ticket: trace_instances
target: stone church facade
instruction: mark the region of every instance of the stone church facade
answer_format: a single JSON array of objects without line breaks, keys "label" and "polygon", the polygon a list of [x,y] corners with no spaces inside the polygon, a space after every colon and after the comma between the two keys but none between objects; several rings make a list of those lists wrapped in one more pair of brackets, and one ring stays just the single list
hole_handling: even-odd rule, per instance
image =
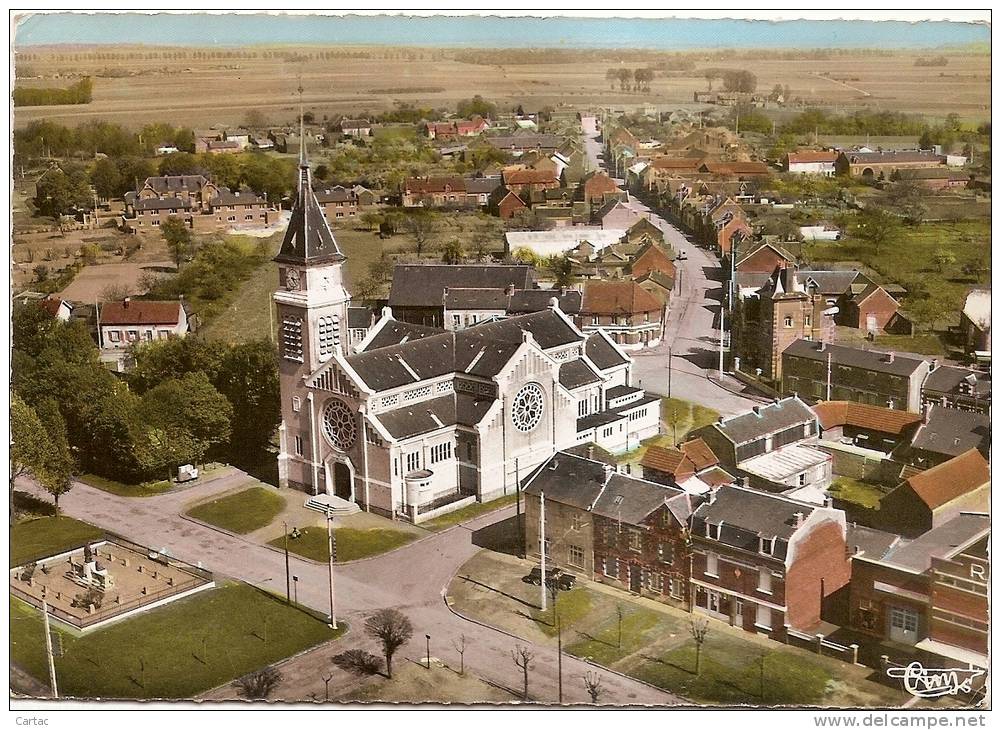
[{"label": "stone church facade", "polygon": [[418,523],[477,501],[488,501],[514,492],[516,485],[558,450],[593,441],[614,452],[626,451],[659,432],[661,400],[629,385],[632,360],[602,332],[584,335],[553,299],[545,310],[488,322],[455,332],[397,321],[388,307],[360,344],[348,348],[347,313],[350,297],[343,280],[344,258],[313,194],[308,163],[301,157],[297,201],[278,257],[280,283],[274,296],[278,322],[282,417],[279,462],[280,483],[312,494],[354,502],[367,511]]}]

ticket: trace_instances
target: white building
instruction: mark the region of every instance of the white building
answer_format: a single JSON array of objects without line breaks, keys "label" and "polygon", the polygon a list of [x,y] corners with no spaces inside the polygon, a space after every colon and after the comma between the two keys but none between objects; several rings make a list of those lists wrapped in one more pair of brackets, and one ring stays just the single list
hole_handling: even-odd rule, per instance
[{"label": "white building", "polygon": [[576,226],[543,231],[512,231],[505,234],[509,252],[513,252],[522,248],[528,249],[540,256],[560,255],[576,248],[582,243],[586,241],[593,245],[596,251],[620,241],[626,234],[626,229],[605,229],[594,226]]},{"label": "white building", "polygon": [[100,306],[98,316],[100,343],[101,349],[107,351],[127,350],[133,343],[150,341],[186,335],[189,330],[188,316],[181,301],[156,301],[138,300],[127,298],[119,302],[109,302]]}]

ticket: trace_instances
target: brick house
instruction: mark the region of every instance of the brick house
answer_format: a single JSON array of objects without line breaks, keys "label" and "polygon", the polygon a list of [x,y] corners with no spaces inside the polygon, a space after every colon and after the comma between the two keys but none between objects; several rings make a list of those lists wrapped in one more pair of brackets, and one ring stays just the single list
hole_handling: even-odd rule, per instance
[{"label": "brick house", "polygon": [[922,409],[922,419],[906,450],[901,449],[900,456],[917,468],[928,469],[974,449],[980,451],[985,457],[989,456],[991,435],[990,414],[951,408],[940,405],[924,405]]},{"label": "brick house", "polygon": [[720,466],[733,475],[745,478],[752,488],[771,492],[790,494],[799,493],[822,499],[821,493],[830,485],[832,477],[832,457],[818,447],[819,425],[816,414],[795,395],[761,406],[754,406],[750,412],[730,417],[722,417],[714,424],[701,428],[697,433],[719,460]]},{"label": "brick house", "polygon": [[[849,598],[851,627],[877,642],[888,641],[916,648],[933,666],[956,666],[956,661],[968,666],[987,667],[989,562],[987,552],[991,520],[987,514],[962,513],[948,522],[910,541],[899,540],[884,555],[853,555]],[[906,662],[913,658],[908,651]]]},{"label": "brick house", "polygon": [[98,328],[100,348],[107,351],[127,350],[132,344],[185,336],[189,330],[188,314],[181,301],[163,301],[135,300],[127,297],[121,301],[107,302],[101,306],[98,313]]},{"label": "brick house", "polygon": [[147,178],[138,190],[127,192],[124,197],[125,206],[121,221],[122,229],[128,232],[155,231],[170,217],[177,217],[191,228],[199,231],[248,226],[268,225],[275,210],[265,197],[259,196],[248,188],[235,191],[217,185],[200,174],[179,176],[160,176]]},{"label": "brick house", "polygon": [[[821,428],[822,444],[833,442],[879,452],[884,455],[889,455],[902,445],[908,444],[921,421],[919,414],[872,405],[853,402],[852,401],[821,401],[813,406]],[[846,466],[839,463],[839,450],[834,450],[834,473],[845,476],[857,476]]]},{"label": "brick house", "polygon": [[583,200],[592,205],[602,206],[610,196],[618,196],[623,192],[605,171],[595,171],[587,174],[583,177],[578,188]]},{"label": "brick house", "polygon": [[969,186],[971,176],[965,172],[951,169],[926,168],[922,169],[899,169],[891,176],[895,181],[912,183],[931,190],[963,189]]},{"label": "brick house", "polygon": [[337,185],[329,187],[321,187],[314,190],[315,196],[323,211],[325,217],[330,224],[338,220],[355,218],[366,209],[374,207],[378,202],[378,196],[360,185],[349,187]]},{"label": "brick house", "polygon": [[934,404],[962,410],[969,410],[984,413],[990,412],[991,396],[991,373],[948,365],[940,365],[934,358],[931,363],[929,372],[921,388],[921,404]]},{"label": "brick house", "polygon": [[719,460],[702,438],[697,438],[681,444],[677,448],[649,445],[640,460],[644,479],[669,486],[675,486],[693,494],[704,494],[714,488],[735,483],[735,478],[719,466]]},{"label": "brick house", "polygon": [[736,262],[732,265],[734,270],[737,274],[754,273],[771,275],[778,269],[794,266],[796,261],[794,256],[777,244],[766,242],[758,245],[742,256],[736,254]]},{"label": "brick house", "polygon": [[840,153],[835,164],[837,174],[863,178],[869,180],[889,180],[897,170],[944,167],[947,159],[930,151],[912,150],[910,151],[848,151]]},{"label": "brick house", "polygon": [[527,169],[505,168],[502,172],[502,181],[504,186],[515,192],[521,197],[530,194],[535,191],[543,191],[560,187],[560,182],[552,169]]},{"label": "brick house", "polygon": [[660,342],[665,307],[657,298],[633,281],[625,280],[595,280],[584,283],[584,296],[582,309],[578,319],[578,325],[586,334],[601,329],[623,349],[638,349],[655,346]]},{"label": "brick house", "polygon": [[490,209],[503,220],[508,220],[512,218],[521,210],[528,210],[529,206],[522,199],[518,194],[504,186],[499,186],[491,196]]},{"label": "brick house", "polygon": [[860,293],[847,297],[843,311],[843,316],[839,311],[839,323],[858,329],[865,329],[866,332],[877,333],[885,332],[897,314],[900,307],[899,303],[882,287],[874,283],[869,283]]},{"label": "brick house", "polygon": [[785,171],[789,173],[828,176],[832,176],[836,173],[835,163],[839,155],[836,151],[816,150],[803,150],[788,153],[785,158],[784,165]]},{"label": "brick house", "polygon": [[929,363],[925,360],[888,353],[830,344],[799,338],[782,350],[782,371],[781,388],[783,393],[796,393],[810,404],[822,400],[842,400],[916,412],[920,411],[920,390],[929,369]]},{"label": "brick house", "polygon": [[604,229],[627,230],[643,219],[644,215],[627,206],[622,201],[612,199],[593,212],[592,217],[592,224],[600,226]]},{"label": "brick house", "polygon": [[354,119],[342,118],[338,124],[338,128],[342,135],[358,138],[366,137],[371,135],[372,125],[370,121],[366,119]]},{"label": "brick house", "polygon": [[662,272],[674,280],[676,273],[676,266],[670,254],[661,246],[651,241],[645,244],[632,259],[628,266],[629,275],[635,279],[639,278],[652,271]]},{"label": "brick house", "polygon": [[717,489],[693,512],[691,524],[692,554],[691,581],[694,591],[694,610],[751,632],[783,640],[788,628],[810,633],[820,624],[823,601],[849,583],[851,572],[846,546],[846,523],[843,511],[734,486]]},{"label": "brick house", "polygon": [[975,449],[970,449],[964,453],[929,469],[910,476],[880,500],[880,514],[887,514],[887,523],[884,527],[907,537],[915,537],[946,523],[962,512],[990,511],[990,473],[988,461]]},{"label": "brick house", "polygon": [[466,181],[462,176],[429,176],[420,178],[409,178],[405,181],[402,191],[402,206],[407,207],[463,207],[467,206]]}]

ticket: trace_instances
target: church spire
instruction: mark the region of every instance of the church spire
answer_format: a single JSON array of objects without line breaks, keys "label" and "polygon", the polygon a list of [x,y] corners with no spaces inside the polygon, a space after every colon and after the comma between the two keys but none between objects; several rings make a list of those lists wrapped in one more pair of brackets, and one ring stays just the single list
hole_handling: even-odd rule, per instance
[{"label": "church spire", "polygon": [[279,254],[274,258],[277,262],[301,265],[341,261],[345,259],[324,216],[312,188],[311,173],[306,153],[301,80],[298,90],[300,97],[300,158],[296,200],[293,207],[289,224]]}]

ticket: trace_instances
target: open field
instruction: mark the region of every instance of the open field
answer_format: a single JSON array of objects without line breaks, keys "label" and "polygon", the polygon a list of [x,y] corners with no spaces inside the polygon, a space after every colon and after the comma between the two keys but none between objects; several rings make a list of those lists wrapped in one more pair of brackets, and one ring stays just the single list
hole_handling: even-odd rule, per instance
[{"label": "open field", "polygon": [[[333,632],[321,619],[246,584],[228,584],[172,603],[76,638],[58,629],[64,653],[55,663],[61,696],[99,698],[187,698],[344,633],[346,625]],[[48,677],[41,614],[13,597],[10,601],[11,660],[42,682]]]},{"label": "open field", "polygon": [[[670,71],[671,54],[662,54],[668,70],[657,74],[648,93],[623,92],[610,87],[604,76],[608,66],[617,65],[608,52],[594,51],[593,60],[554,63],[510,64],[465,63],[457,60],[455,51],[426,49],[416,51],[420,61],[405,59],[395,49],[354,47],[350,50],[365,57],[314,58],[304,64],[264,57],[266,49],[255,47],[258,58],[222,59],[192,58],[108,61],[85,56],[69,60],[33,50],[31,69],[40,76],[94,74],[108,67],[121,67],[142,75],[93,79],[93,101],[87,105],[19,107],[14,125],[19,127],[40,118],[72,125],[98,118],[130,125],[161,121],[197,127],[240,123],[249,109],[258,109],[273,123],[290,122],[297,112],[295,75],[302,73],[305,107],[318,117],[385,109],[400,101],[432,106],[453,106],[456,101],[479,93],[508,107],[518,103],[533,107],[562,103],[580,106],[691,105],[694,91],[707,88],[699,69],[705,66],[743,68],[758,75],[758,90],[769,90],[776,84],[790,85],[793,96],[820,100],[848,111],[863,105],[942,117],[953,111],[970,120],[990,119],[990,55],[951,54],[946,68],[916,67],[913,61],[925,51],[904,52],[883,56],[837,54],[827,58],[783,60],[772,57],[705,58],[692,72]],[[21,81],[25,86],[51,86],[52,78],[34,78]],[[657,60],[652,53],[648,62],[634,61],[640,67]],[[491,51],[483,50],[477,56],[489,59]],[[303,54],[321,49],[302,47]]]}]

